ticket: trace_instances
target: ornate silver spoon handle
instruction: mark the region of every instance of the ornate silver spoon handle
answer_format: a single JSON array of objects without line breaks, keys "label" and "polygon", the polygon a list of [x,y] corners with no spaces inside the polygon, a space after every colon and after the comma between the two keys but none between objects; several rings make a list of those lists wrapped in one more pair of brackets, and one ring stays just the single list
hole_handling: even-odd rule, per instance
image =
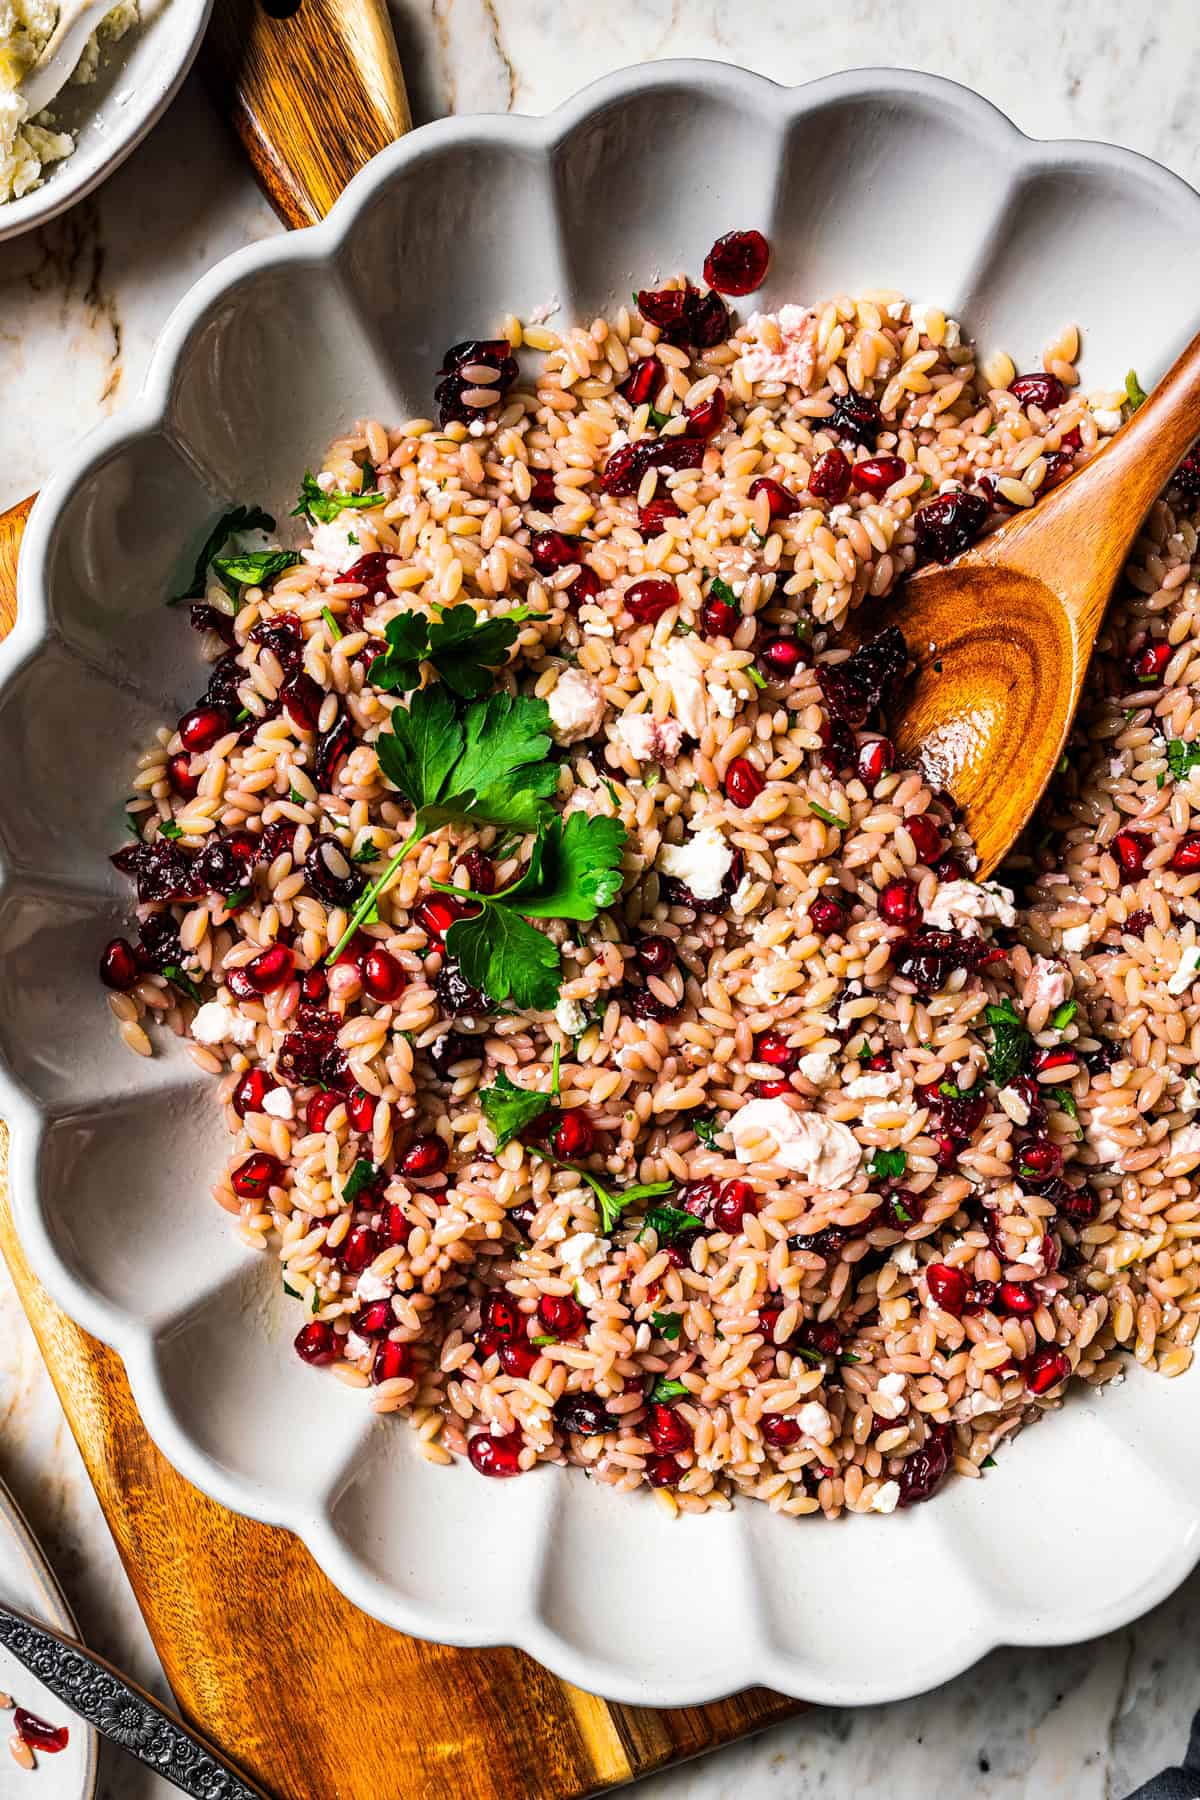
[{"label": "ornate silver spoon handle", "polygon": [[100,1656],[21,1613],[0,1604],[0,1643],[71,1711],[194,1800],[272,1800],[268,1794],[238,1770],[215,1747]]}]

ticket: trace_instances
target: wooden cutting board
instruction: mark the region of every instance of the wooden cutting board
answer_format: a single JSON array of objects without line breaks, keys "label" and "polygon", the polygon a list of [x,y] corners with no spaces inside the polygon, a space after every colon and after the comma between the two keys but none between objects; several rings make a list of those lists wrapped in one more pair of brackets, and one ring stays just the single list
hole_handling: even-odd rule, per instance
[{"label": "wooden cutting board", "polygon": [[[660,1711],[612,1705],[570,1686],[515,1649],[465,1651],[422,1642],[391,1632],[348,1604],[291,1535],[230,1513],[184,1482],[152,1445],[138,1416],[119,1357],[66,1319],[33,1276],[13,1230],[6,1183],[7,1140],[0,1125],[0,1244],[180,1709],[281,1800],[559,1800],[594,1793],[703,1752],[794,1714],[796,1703],[759,1688],[704,1707]],[[238,130],[268,196],[287,225],[304,225],[320,219],[357,167],[410,123],[395,46],[381,0],[308,0],[292,18],[274,19],[257,0],[218,0],[205,57],[213,97]],[[0,637],[14,622],[17,549],[31,502],[0,516]],[[331,95],[336,96],[345,130],[324,131]]]}]

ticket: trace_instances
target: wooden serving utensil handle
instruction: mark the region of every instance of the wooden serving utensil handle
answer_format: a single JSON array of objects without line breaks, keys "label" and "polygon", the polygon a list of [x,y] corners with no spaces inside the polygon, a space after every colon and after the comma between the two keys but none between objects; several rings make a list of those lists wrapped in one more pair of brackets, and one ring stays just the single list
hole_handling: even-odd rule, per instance
[{"label": "wooden serving utensil handle", "polygon": [[354,175],[379,151],[412,128],[405,85],[385,0],[271,0],[271,12],[258,0],[216,0],[202,55],[202,66],[215,103],[239,135],[266,196],[286,226],[301,227],[321,221]]},{"label": "wooden serving utensil handle", "polygon": [[18,550],[33,503],[31,498],[21,502],[0,516],[0,640],[13,628],[16,617],[16,577]]}]

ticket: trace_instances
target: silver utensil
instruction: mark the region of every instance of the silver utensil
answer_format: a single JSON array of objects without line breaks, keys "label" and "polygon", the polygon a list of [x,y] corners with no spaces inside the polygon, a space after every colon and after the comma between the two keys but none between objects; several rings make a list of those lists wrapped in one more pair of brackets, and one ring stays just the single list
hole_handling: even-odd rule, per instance
[{"label": "silver utensil", "polygon": [[194,1800],[272,1800],[270,1795],[241,1772],[212,1744],[96,1653],[14,1609],[0,1604],[0,1644],[76,1715]]}]

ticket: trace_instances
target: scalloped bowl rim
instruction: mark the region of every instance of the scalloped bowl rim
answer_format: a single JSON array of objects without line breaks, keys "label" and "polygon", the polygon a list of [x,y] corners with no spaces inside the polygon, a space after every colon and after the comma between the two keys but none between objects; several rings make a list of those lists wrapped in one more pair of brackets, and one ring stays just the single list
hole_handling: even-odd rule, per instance
[{"label": "scalloped bowl rim", "polygon": [[[1128,174],[1200,209],[1200,196],[1182,179],[1140,153],[1087,140],[1038,140],[1021,131],[994,104],[957,82],[915,71],[865,67],[788,88],[734,65],[700,59],[671,59],[618,71],[593,82],[545,116],[462,115],[427,124],[378,154],[352,181],[322,223],[237,250],[202,276],[175,307],[159,337],[138,398],[121,415],[91,431],[39,496],[26,527],[18,572],[19,620],[0,650],[0,688],[5,688],[50,637],[44,571],[59,512],[73,490],[120,446],[163,428],[167,420],[178,359],[188,339],[213,305],[247,274],[296,263],[328,261],[343,247],[355,223],[400,168],[457,144],[494,142],[551,152],[610,101],[670,84],[720,90],[791,120],[831,101],[901,93],[936,100],[1010,152],[1036,145],[1036,167],[1104,166]],[[731,1655],[731,1678],[714,1691],[712,1678],[680,1671],[650,1684],[626,1663],[579,1650],[536,1612],[536,1594],[502,1634],[453,1629],[428,1606],[402,1599],[345,1548],[329,1520],[225,1469],[182,1430],[172,1413],[154,1362],[152,1330],[83,1286],[60,1258],[39,1207],[37,1168],[46,1123],[44,1112],[0,1060],[0,1103],[10,1128],[10,1188],[15,1222],[30,1264],[53,1298],[78,1324],[121,1354],[140,1414],[153,1441],[185,1479],[234,1512],[293,1532],[332,1581],[356,1606],[409,1635],[470,1647],[510,1643],[575,1685],[628,1705],[695,1706],[750,1684],[792,1693],[796,1680],[788,1658],[774,1650],[768,1630],[757,1631],[753,1656]],[[878,1704],[924,1692],[961,1673],[999,1645],[1053,1646],[1075,1642],[1120,1628],[1168,1596],[1200,1561],[1200,1530],[1184,1533],[1155,1574],[1131,1596],[1083,1595],[1074,1614],[1012,1613],[981,1597],[991,1616],[968,1642],[957,1639],[865,1689],[806,1674],[802,1699],[831,1706]]]}]

